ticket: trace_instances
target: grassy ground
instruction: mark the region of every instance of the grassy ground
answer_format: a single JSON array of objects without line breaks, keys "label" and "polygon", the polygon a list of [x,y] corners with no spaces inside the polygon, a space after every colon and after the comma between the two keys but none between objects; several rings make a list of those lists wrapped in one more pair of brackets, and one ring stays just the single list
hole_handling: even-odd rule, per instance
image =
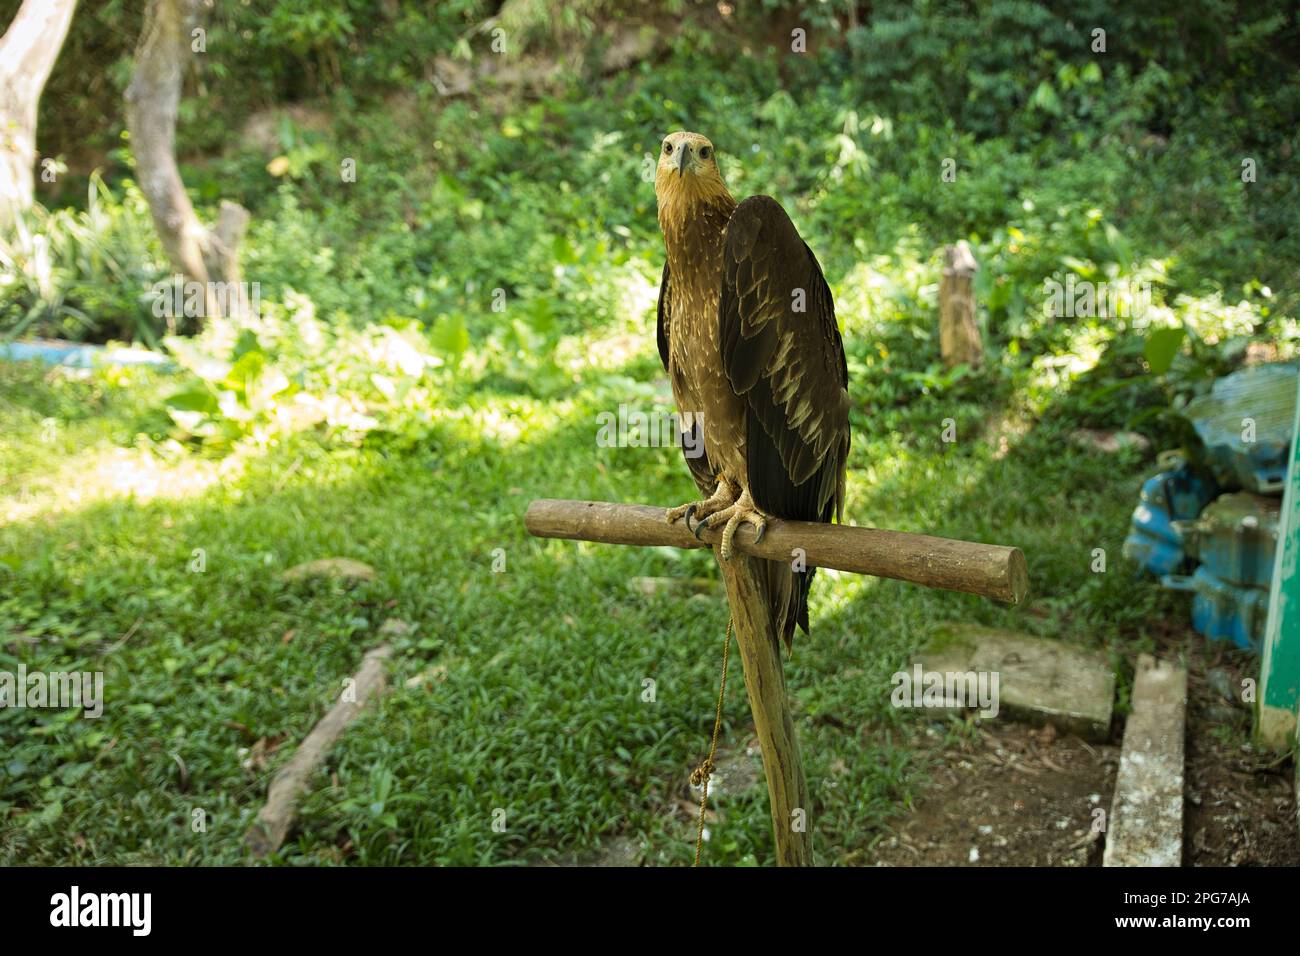
[{"label": "grassy ground", "polygon": [[[694,827],[674,806],[686,771],[707,747],[724,613],[721,601],[634,597],[627,584],[634,575],[715,576],[707,554],[528,540],[520,518],[530,498],[554,495],[670,504],[691,492],[676,450],[597,448],[595,417],[611,400],[599,384],[547,403],[490,394],[435,422],[413,447],[325,450],[309,439],[215,461],[128,448],[159,382],[142,372],[88,378],[15,365],[0,371],[4,527],[0,531],[0,668],[104,670],[107,704],[101,720],[77,720],[77,712],[1,710],[0,808],[7,814],[0,853],[7,862],[239,862],[242,834],[262,801],[268,776],[333,701],[384,620],[397,616],[415,629],[397,641],[393,693],[350,730],[315,783],[299,835],[281,854],[283,861],[454,864],[529,862],[595,847],[612,834],[635,836],[658,863],[687,863]],[[1090,572],[1093,547],[1117,557],[1141,462],[1083,455],[1049,427],[988,426],[986,404],[936,398],[891,413],[889,430],[859,423],[848,517],[855,522],[1020,545],[1030,561],[1035,600],[1021,610],[893,582],[822,573],[815,588],[812,639],[800,639],[788,664],[822,860],[833,863],[872,843],[925,776],[926,754],[892,742],[901,715],[889,706],[890,679],[937,621],[957,616],[1100,644],[1137,636],[1153,612],[1154,593],[1119,570]],[[772,862],[765,800],[729,804],[708,854],[711,863]],[[379,572],[374,583],[283,585],[278,573],[299,562],[338,554],[367,562]],[[723,749],[744,747],[748,712],[737,681],[727,703]],[[648,387],[659,378],[648,339],[624,374]],[[959,420],[959,441],[941,442],[942,418]],[[656,681],[655,701],[643,701],[644,679]],[[505,810],[505,832],[492,829],[495,810]],[[505,553],[505,571],[493,573],[494,550]],[[191,826],[201,808],[207,832]],[[191,570],[201,548],[207,569]]]}]

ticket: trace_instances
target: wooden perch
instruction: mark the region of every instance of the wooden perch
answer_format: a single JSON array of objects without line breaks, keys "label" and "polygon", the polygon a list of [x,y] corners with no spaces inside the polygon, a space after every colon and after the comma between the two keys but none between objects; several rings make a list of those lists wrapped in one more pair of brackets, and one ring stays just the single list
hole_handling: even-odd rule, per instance
[{"label": "wooden perch", "polygon": [[[718,562],[726,588],[768,787],[777,864],[784,866],[809,866],[814,862],[807,786],[786,691],[778,636],[774,630],[763,570],[756,558],[790,562],[801,556],[806,565],[904,580],[929,587],[960,591],[1018,604],[1028,589],[1027,565],[1020,549],[876,529],[772,519],[761,542],[756,543],[754,529],[744,525],[735,536],[736,557]],[[582,501],[544,499],[531,502],[523,520],[531,535],[618,544],[691,548],[715,547],[720,541],[721,530],[703,531],[700,539],[682,523],[667,524],[663,507]]]},{"label": "wooden perch", "polygon": [[385,662],[392,649],[385,643],[368,651],[355,677],[350,693],[338,701],[314,728],[285,766],[276,773],[268,790],[268,799],[246,837],[246,845],[255,856],[265,856],[276,851],[283,843],[296,819],[299,799],[309,790],[309,779],[349,723],[353,722],[368,699],[382,692],[385,682]]},{"label": "wooden perch", "polygon": [[768,790],[776,856],[779,866],[814,866],[809,813],[808,790],[786,691],[778,636],[775,631],[759,562],[745,555],[737,555],[728,561],[718,560],[726,587],[742,662],[747,693],[762,756]]},{"label": "wooden perch", "polygon": [[[1023,553],[1017,548],[878,529],[772,519],[761,542],[754,544],[755,533],[751,526],[740,527],[734,539],[737,551],[756,557],[790,562],[799,548],[807,565],[902,580],[932,588],[960,591],[1015,604],[1023,600],[1028,588],[1028,571]],[[680,522],[669,525],[664,518],[666,509],[652,506],[541,498],[530,503],[524,519],[528,532],[536,537],[573,539],[607,543],[688,548],[710,547],[720,540],[721,531],[703,531],[700,540]]]}]

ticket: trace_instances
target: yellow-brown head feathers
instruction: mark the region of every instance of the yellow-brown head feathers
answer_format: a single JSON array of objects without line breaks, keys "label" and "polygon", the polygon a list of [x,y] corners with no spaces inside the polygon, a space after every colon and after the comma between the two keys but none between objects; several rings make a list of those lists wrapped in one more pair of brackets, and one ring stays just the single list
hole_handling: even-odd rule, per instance
[{"label": "yellow-brown head feathers", "polygon": [[713,145],[707,138],[697,133],[680,131],[668,134],[660,145],[655,185],[657,198],[660,206],[692,203],[698,201],[714,202],[724,196],[731,198],[719,170]]}]

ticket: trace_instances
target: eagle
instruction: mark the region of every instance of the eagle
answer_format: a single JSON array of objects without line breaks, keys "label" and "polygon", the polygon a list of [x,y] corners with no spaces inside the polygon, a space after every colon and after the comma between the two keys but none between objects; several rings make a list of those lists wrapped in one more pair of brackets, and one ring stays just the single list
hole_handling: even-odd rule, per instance
[{"label": "eagle", "polygon": [[[703,528],[722,528],[719,555],[730,561],[737,527],[750,523],[760,541],[770,518],[821,522],[842,521],[850,432],[847,364],[830,291],[818,261],[779,202],[759,194],[737,203],[722,180],[713,143],[700,134],[679,130],[662,140],[655,179],[658,216],[666,251],[657,308],[657,343],[676,403],[687,465],[704,498],[667,510],[667,522],[683,521],[698,535]],[[763,572],[775,631],[790,649],[796,624],[808,633],[808,594],[814,569],[797,570],[798,561],[763,561]]]}]

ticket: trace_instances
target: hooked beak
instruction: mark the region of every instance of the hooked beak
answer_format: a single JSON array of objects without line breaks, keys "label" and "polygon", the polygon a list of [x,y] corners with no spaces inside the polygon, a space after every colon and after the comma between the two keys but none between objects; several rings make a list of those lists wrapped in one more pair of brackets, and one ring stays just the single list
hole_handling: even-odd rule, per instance
[{"label": "hooked beak", "polygon": [[688,159],[688,146],[684,141],[679,148],[676,167],[679,174],[679,179],[683,175],[687,165]]}]

